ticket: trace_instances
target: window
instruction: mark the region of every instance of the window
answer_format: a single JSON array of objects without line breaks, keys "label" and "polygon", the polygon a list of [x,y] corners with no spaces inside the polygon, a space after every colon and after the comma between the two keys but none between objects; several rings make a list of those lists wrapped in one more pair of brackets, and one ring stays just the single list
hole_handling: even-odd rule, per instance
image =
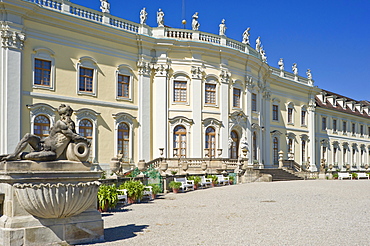
[{"label": "window", "polygon": [[258,156],[257,141],[257,137],[256,132],[253,132],[252,142],[253,152],[253,160],[258,160]]},{"label": "window", "polygon": [[118,74],[118,81],[117,96],[120,97],[129,98],[129,94],[130,80],[130,76]]},{"label": "window", "polygon": [[288,141],[288,153],[293,153],[293,139],[290,138]]},{"label": "window", "polygon": [[257,95],[254,93],[252,93],[252,111],[255,111],[253,112],[257,111]]},{"label": "window", "polygon": [[337,120],[335,119],[333,119],[333,131],[336,132],[337,130]]},{"label": "window", "polygon": [[94,70],[89,68],[80,67],[79,80],[79,91],[82,92],[93,92],[93,84],[94,74]]},{"label": "window", "polygon": [[304,140],[302,140],[302,147],[301,145],[302,149],[302,154],[301,152],[302,156],[302,163],[305,163],[306,159],[306,141]]},{"label": "window", "polygon": [[322,117],[322,130],[325,131],[327,127],[326,122],[326,117]]},{"label": "window", "polygon": [[231,131],[231,141],[230,154],[230,158],[233,159],[237,159],[238,157],[238,153],[239,139],[238,134],[235,130]]},{"label": "window", "polygon": [[273,163],[274,165],[278,165],[278,158],[279,160],[278,151],[278,141],[277,137],[274,137],[273,142]]},{"label": "window", "polygon": [[215,105],[216,103],[216,84],[205,83],[205,103],[207,104],[211,104]]},{"label": "window", "polygon": [[212,127],[208,127],[206,130],[206,135],[205,148],[209,150],[209,156],[211,157],[215,157],[216,149],[216,145],[215,136],[216,138],[215,129]]},{"label": "window", "polygon": [[362,125],[360,125],[360,135],[363,136],[364,134],[364,126]]},{"label": "window", "polygon": [[234,88],[233,91],[233,107],[235,107],[240,108],[241,104],[240,102],[241,90],[236,88]]},{"label": "window", "polygon": [[303,110],[302,108],[301,115],[301,125],[305,126],[306,124],[306,110]]},{"label": "window", "polygon": [[355,123],[352,123],[352,134],[355,135],[356,131],[356,127]]},{"label": "window", "polygon": [[337,148],[336,145],[333,149],[333,160],[335,166],[337,162],[336,158],[337,154]]},{"label": "window", "polygon": [[288,123],[293,123],[293,108],[289,107],[288,110]]},{"label": "window", "polygon": [[174,130],[174,145],[173,143],[174,149],[174,155],[176,158],[176,156],[180,158],[186,158],[186,129],[184,126],[180,125],[178,126],[176,126]]},{"label": "window", "polygon": [[324,160],[325,159],[326,161],[326,157],[327,147],[326,146],[322,146],[322,159]]},{"label": "window", "polygon": [[174,81],[174,101],[177,102],[187,102],[187,82],[185,81]]},{"label": "window", "polygon": [[278,121],[279,120],[278,117],[278,105],[273,105],[273,120]]},{"label": "window", "polygon": [[51,83],[51,61],[44,60],[36,58],[35,57],[34,66],[35,67],[34,74],[34,84],[37,85],[43,86],[50,87]]},{"label": "window", "polygon": [[343,147],[343,164],[347,164],[347,159],[346,161],[347,153],[347,148],[345,147]]},{"label": "window", "polygon": [[44,115],[39,115],[35,117],[34,124],[34,135],[36,135],[40,137],[42,139],[48,136],[49,136],[50,128],[50,122],[48,118]]},{"label": "window", "polygon": [[346,133],[347,131],[347,122],[345,121],[343,121],[343,133]]},{"label": "window", "polygon": [[91,121],[86,119],[84,119],[79,122],[79,135],[80,135],[90,140],[92,139],[93,129],[93,125]]},{"label": "window", "polygon": [[118,129],[118,145],[117,143],[118,149],[118,153],[122,154],[122,157],[125,158],[129,158],[129,127],[125,122],[124,124],[123,122],[119,124]]},{"label": "window", "polygon": [[368,135],[370,138],[370,127],[368,127]]}]

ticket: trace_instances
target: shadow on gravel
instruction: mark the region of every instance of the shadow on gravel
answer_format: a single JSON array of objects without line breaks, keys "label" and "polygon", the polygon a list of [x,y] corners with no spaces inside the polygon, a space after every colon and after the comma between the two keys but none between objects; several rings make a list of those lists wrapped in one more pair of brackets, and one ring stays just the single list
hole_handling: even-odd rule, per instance
[{"label": "shadow on gravel", "polygon": [[141,225],[129,224],[129,225],[110,228],[104,229],[104,232],[105,242],[110,242],[131,238],[137,236],[135,233],[141,232],[149,226],[147,225]]}]

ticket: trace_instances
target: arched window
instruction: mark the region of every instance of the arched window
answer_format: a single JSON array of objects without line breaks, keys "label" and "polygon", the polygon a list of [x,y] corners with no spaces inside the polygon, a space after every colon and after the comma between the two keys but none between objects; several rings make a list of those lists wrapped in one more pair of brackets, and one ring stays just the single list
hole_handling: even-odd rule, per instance
[{"label": "arched window", "polygon": [[306,141],[304,140],[302,140],[302,154],[301,152],[302,156],[302,163],[305,163],[306,159]]},{"label": "arched window", "polygon": [[91,121],[87,119],[84,119],[79,122],[79,135],[80,135],[86,138],[91,140],[92,138],[93,129],[93,125]]},{"label": "arched window", "polygon": [[334,146],[333,151],[333,162],[335,163],[333,163],[336,167],[337,163],[337,148],[338,147]]},{"label": "arched window", "polygon": [[293,139],[290,138],[288,141],[288,153],[293,153]]},{"label": "arched window", "polygon": [[258,160],[257,149],[257,136],[256,132],[253,132],[252,144],[253,146],[252,145],[253,151],[253,160]]},{"label": "arched window", "polygon": [[231,139],[230,154],[230,158],[233,159],[237,159],[238,157],[238,153],[239,139],[238,135],[236,131],[231,131]]},{"label": "arched window", "polygon": [[208,127],[206,130],[206,135],[205,148],[208,149],[209,149],[209,156],[211,157],[215,157],[216,149],[216,143],[215,138],[216,134],[215,133],[215,129],[212,127]]},{"label": "arched window", "polygon": [[186,129],[184,126],[180,125],[179,125],[175,127],[174,132],[174,144],[173,142],[174,149],[174,153],[177,152],[177,156],[181,158],[186,158]]},{"label": "arched window", "polygon": [[40,138],[44,138],[48,136],[49,136],[50,128],[50,122],[48,118],[44,115],[39,115],[35,117],[34,124],[34,134],[40,137]]},{"label": "arched window", "polygon": [[273,161],[274,165],[278,165],[278,158],[279,160],[278,152],[279,142],[278,144],[278,139],[279,138],[275,137],[273,139]]},{"label": "arched window", "polygon": [[117,143],[118,149],[118,153],[121,153],[123,158],[129,158],[129,127],[125,122],[124,124],[123,122],[119,124],[118,129],[118,145]]}]

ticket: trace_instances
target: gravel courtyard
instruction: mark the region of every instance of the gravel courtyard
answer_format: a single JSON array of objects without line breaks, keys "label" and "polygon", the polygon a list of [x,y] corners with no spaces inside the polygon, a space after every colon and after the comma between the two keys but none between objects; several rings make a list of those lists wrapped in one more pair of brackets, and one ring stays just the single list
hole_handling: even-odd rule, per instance
[{"label": "gravel courtyard", "polygon": [[105,242],[92,245],[264,245],[370,245],[370,180],[312,180],[310,181],[296,181],[265,183],[252,183],[212,188],[191,192],[176,194],[169,193],[151,202],[125,206],[122,211],[103,214],[105,229]]}]

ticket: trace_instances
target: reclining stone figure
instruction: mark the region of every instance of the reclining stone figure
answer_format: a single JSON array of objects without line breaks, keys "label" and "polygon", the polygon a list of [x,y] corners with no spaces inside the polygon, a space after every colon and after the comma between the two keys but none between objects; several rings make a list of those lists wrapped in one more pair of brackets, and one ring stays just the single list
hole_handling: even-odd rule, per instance
[{"label": "reclining stone figure", "polygon": [[[70,106],[63,104],[58,107],[58,114],[60,115],[60,119],[51,127],[49,136],[42,140],[39,136],[28,133],[22,138],[16,147],[14,152],[12,154],[0,156],[0,160],[4,160],[9,161],[21,159],[21,160],[48,161],[61,160],[66,159],[72,161],[86,161],[89,156],[89,150],[90,142],[84,137],[77,134],[75,128],[75,124],[71,118],[73,110]],[[22,152],[28,145],[30,145],[32,150],[30,153]]]}]

